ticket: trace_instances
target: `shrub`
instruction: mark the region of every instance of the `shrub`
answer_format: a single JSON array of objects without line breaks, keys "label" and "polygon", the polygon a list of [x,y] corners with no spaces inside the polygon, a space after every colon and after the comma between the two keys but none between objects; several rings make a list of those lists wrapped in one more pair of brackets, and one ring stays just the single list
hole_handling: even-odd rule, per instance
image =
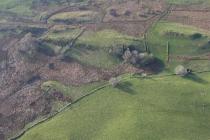
[{"label": "shrub", "polygon": [[112,9],[109,11],[110,15],[112,15],[114,17],[118,17],[119,16],[116,10],[117,9]]},{"label": "shrub", "polygon": [[192,40],[199,39],[202,37],[202,34],[198,33],[195,33],[190,36]]},{"label": "shrub", "polygon": [[182,76],[186,76],[188,73],[187,69],[183,66],[181,65],[180,65],[176,67],[175,70],[175,74],[178,75]]},{"label": "shrub", "polygon": [[114,87],[115,87],[120,83],[121,79],[120,77],[112,77],[111,79],[110,77],[109,84],[112,85]]},{"label": "shrub", "polygon": [[129,48],[127,48],[127,49],[124,53],[122,57],[123,58],[125,62],[130,62],[130,60],[132,56],[132,54]]},{"label": "shrub", "polygon": [[126,16],[130,16],[131,15],[131,11],[127,10],[124,12],[125,17]]},{"label": "shrub", "polygon": [[122,57],[125,62],[128,63],[132,64],[138,67],[145,67],[153,63],[155,59],[153,55],[154,54],[144,53],[140,53],[136,50],[129,51],[131,50],[128,47],[127,49],[124,53]]}]

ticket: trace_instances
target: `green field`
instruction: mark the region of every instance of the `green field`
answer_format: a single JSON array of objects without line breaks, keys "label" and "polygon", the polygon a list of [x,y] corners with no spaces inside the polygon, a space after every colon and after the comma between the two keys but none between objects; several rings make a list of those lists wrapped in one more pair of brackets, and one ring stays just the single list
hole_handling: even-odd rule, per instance
[{"label": "green field", "polygon": [[[149,30],[148,37],[148,43],[149,49],[153,54],[164,62],[166,62],[167,54],[167,41],[169,44],[170,49],[169,51],[169,55],[174,56],[200,56],[206,54],[210,52],[209,47],[210,49],[209,38],[209,32],[192,26],[183,25],[178,23],[174,23],[165,21],[160,21],[154,26]],[[170,68],[169,69],[173,70],[176,65],[180,64],[187,65],[190,69],[191,67],[190,64],[194,62],[192,62],[187,61],[181,62],[175,60],[171,60],[170,65],[169,63]],[[195,39],[192,36],[200,33],[201,37]],[[208,65],[209,61],[202,61],[205,62],[207,66]],[[195,68],[196,68],[195,71],[199,71],[198,70],[195,66],[191,68]],[[201,67],[204,69],[210,68],[208,67]],[[200,64],[196,62],[195,64]]]},{"label": "green field", "polygon": [[103,85],[103,82],[97,82],[93,83],[80,86],[72,86],[62,85],[64,84],[57,82],[59,81],[48,81],[44,82],[41,86],[42,91],[43,90],[45,94],[50,94],[51,92],[49,91],[56,91],[61,92],[64,96],[71,97],[71,100],[74,101],[75,101],[88,93],[88,91],[90,91],[95,88],[99,86]]},{"label": "green field", "polygon": [[[138,50],[144,52],[145,50],[142,39],[120,33],[114,30],[108,30],[92,31],[88,30],[81,34],[82,30],[82,29],[75,27],[74,29],[73,27],[69,29],[61,26],[62,27],[56,27],[40,38],[57,54],[58,54],[60,53],[72,60],[75,60],[81,63],[81,64],[88,65],[96,67],[109,68],[113,67],[122,62],[122,57],[118,56],[121,51],[122,51],[123,47],[134,47]],[[80,33],[81,35],[77,40],[73,41]],[[68,44],[72,44],[71,48]]]},{"label": "green field", "polygon": [[[202,49],[202,45],[203,47],[209,40],[209,32],[200,29],[192,26],[183,25],[178,23],[173,23],[165,21],[162,21],[158,23],[152,28],[151,28],[149,33],[148,34],[148,43],[149,41],[151,51],[157,56],[164,59],[165,55],[167,42],[169,42],[170,46],[171,53],[178,55],[195,55],[199,53],[198,49]],[[193,39],[189,36],[198,33],[202,34],[202,37],[198,39]],[[178,35],[173,35],[176,34]]]},{"label": "green field", "polygon": [[135,140],[143,139],[141,140],[208,140],[210,137],[209,129],[210,123],[210,94],[209,96],[210,88],[208,85],[210,81],[210,78],[209,74],[200,74],[185,78],[178,77],[174,76],[170,77],[159,77],[148,79],[138,79],[136,78],[123,82],[118,86],[116,88],[108,87],[94,94],[75,104],[70,108],[54,118],[28,131],[20,140],[59,140],[57,139],[67,140],[128,140],[126,139]]},{"label": "green field", "polygon": [[111,48],[112,49],[115,50],[124,48],[123,47],[123,45],[127,47],[130,46],[134,46],[138,48],[139,50],[144,51],[145,49],[143,45],[143,43],[140,39],[135,37],[122,34],[114,30],[103,30],[99,31],[95,31],[97,32],[91,31],[86,31],[76,42],[74,47],[68,50],[66,54],[70,57],[77,60],[81,63],[87,65],[96,66],[94,67],[110,68],[121,62],[122,62],[121,58],[116,56],[115,54],[109,52]]}]

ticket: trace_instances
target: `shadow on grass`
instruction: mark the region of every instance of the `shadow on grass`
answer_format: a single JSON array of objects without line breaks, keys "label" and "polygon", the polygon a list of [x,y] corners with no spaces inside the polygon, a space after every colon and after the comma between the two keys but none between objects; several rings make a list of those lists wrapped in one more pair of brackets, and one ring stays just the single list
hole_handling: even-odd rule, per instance
[{"label": "shadow on grass", "polygon": [[186,76],[184,78],[195,82],[203,84],[207,84],[209,82],[201,78],[197,75],[193,73],[190,74],[189,74]]},{"label": "shadow on grass", "polygon": [[129,82],[123,82],[119,84],[115,87],[122,91],[132,95],[138,94],[137,93],[134,89],[133,91],[132,84]]},{"label": "shadow on grass", "polygon": [[155,58],[155,59],[145,66],[146,70],[148,70],[156,74],[157,74],[163,71],[165,67],[165,65],[163,61],[157,58]]}]

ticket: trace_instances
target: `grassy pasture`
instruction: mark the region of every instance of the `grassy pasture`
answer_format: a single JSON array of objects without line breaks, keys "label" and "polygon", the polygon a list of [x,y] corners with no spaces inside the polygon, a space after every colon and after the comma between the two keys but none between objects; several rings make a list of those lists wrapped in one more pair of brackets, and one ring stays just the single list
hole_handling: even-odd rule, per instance
[{"label": "grassy pasture", "polygon": [[67,96],[72,98],[72,101],[74,101],[78,99],[82,96],[84,96],[86,92],[91,90],[92,89],[97,88],[95,87],[99,86],[103,84],[99,82],[95,83],[88,84],[80,86],[70,86],[64,85],[56,81],[48,81],[44,82],[41,86],[41,89],[46,92],[50,90],[51,91],[57,91],[63,93],[64,96]]},{"label": "grassy pasture", "polygon": [[[169,41],[171,48],[170,48],[174,55],[175,54],[181,54],[190,55],[197,54],[198,52],[199,47],[200,47],[205,44],[209,41],[209,36],[208,38],[209,33],[208,32],[197,28],[192,26],[183,25],[178,23],[172,23],[163,21],[161,22],[160,22],[155,26],[151,29],[148,35],[148,40],[150,44],[155,44],[151,46],[152,51],[154,48],[154,54],[156,54],[163,58],[164,56],[164,49],[166,48],[167,42],[168,41]],[[194,34],[196,33],[200,33],[204,36],[202,37],[194,40],[189,37]],[[172,32],[180,34],[180,36],[174,36],[166,33],[168,32]],[[157,45],[159,46],[154,46]]]},{"label": "grassy pasture", "polygon": [[112,49],[122,49],[123,45],[126,46],[135,46],[139,49],[143,51],[144,51],[144,47],[142,41],[138,38],[131,36],[125,35],[113,30],[102,30],[96,32],[90,31],[86,31],[76,42],[75,46],[72,48],[68,50],[66,54],[84,64],[86,64],[98,67],[109,68],[121,62],[121,58],[118,57],[109,52],[111,48]]},{"label": "grassy pasture", "polygon": [[[157,26],[152,27],[149,32],[148,35],[148,42],[150,50],[155,56],[166,62],[167,52],[167,42],[169,42],[170,50],[170,55],[187,56],[196,56],[203,55],[210,52],[209,50],[210,46],[209,41],[209,32],[192,26],[183,25],[178,23],[173,23],[165,21],[160,21],[160,22],[155,25]],[[187,62],[189,61],[181,62],[176,62],[176,60],[174,60],[169,64],[171,69],[172,69],[178,64],[182,63],[185,65],[189,66],[194,62]],[[198,34],[196,33],[202,34],[202,37],[195,39],[192,38],[193,35]],[[204,61],[202,62],[208,63],[208,61]],[[200,63],[196,63],[194,64],[198,64]]]},{"label": "grassy pasture", "polygon": [[81,33],[82,29],[78,28],[65,29],[60,27],[55,27],[57,28],[53,29],[49,32],[40,38],[46,43],[53,48],[54,52],[59,53],[64,53],[64,55],[70,58],[77,60],[81,63],[87,65],[95,66],[98,67],[109,68],[121,62],[121,58],[118,57],[111,53],[110,54],[110,49],[122,49],[123,45],[126,46],[134,46],[138,48],[139,50],[144,51],[145,49],[141,40],[141,39],[135,37],[122,34],[114,30],[104,30],[93,32],[95,31],[88,31],[84,32],[82,36],[79,37],[72,48],[64,47],[69,44]]},{"label": "grassy pasture", "polygon": [[54,118],[32,129],[23,136],[20,140],[27,140],[31,139],[36,140],[56,140],[60,139],[65,140],[112,140],[128,140],[126,139],[137,140],[141,139],[148,140],[195,140],[208,140],[210,136],[209,132],[210,120],[210,94],[209,96],[210,88],[208,85],[210,78],[209,74],[196,75],[196,78],[188,77],[190,78],[183,78],[174,76],[170,77],[158,77],[150,79],[132,79],[126,82],[123,82],[116,88],[109,87],[102,90],[93,95],[88,97],[77,103],[67,110]]},{"label": "grassy pasture", "polygon": [[89,45],[94,46],[105,48],[110,47],[118,47],[115,45],[119,45],[119,44],[123,45],[138,44],[138,43],[140,39],[132,36],[127,36],[129,35],[122,34],[114,30],[110,30],[106,29],[107,30],[103,30],[95,32],[91,31],[87,32],[81,37],[79,38],[78,43],[82,43],[81,44],[85,43]]}]

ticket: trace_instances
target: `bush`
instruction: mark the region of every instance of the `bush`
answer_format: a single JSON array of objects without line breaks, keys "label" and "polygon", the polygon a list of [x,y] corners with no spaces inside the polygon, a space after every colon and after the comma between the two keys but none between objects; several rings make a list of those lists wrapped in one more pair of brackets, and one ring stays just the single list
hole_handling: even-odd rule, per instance
[{"label": "bush", "polygon": [[134,65],[138,67],[145,67],[153,63],[155,59],[153,55],[148,53],[140,53],[136,50],[129,51],[131,50],[128,47],[127,49],[124,53],[122,57],[126,63],[129,63]]},{"label": "bush", "polygon": [[182,76],[186,76],[188,73],[187,69],[183,66],[181,65],[180,65],[176,67],[175,70],[175,74],[178,75]]},{"label": "bush", "polygon": [[112,9],[109,11],[110,15],[112,15],[114,17],[118,17],[119,16],[116,10],[117,9]]},{"label": "bush", "polygon": [[121,79],[120,77],[112,77],[111,79],[110,77],[109,84],[112,85],[114,87],[115,87],[120,83]]},{"label": "bush", "polygon": [[124,53],[122,57],[123,58],[125,62],[130,62],[130,60],[132,56],[132,54],[129,48],[127,48],[127,49]]},{"label": "bush", "polygon": [[126,16],[130,16],[132,14],[131,11],[127,10],[124,12],[125,17]]},{"label": "bush", "polygon": [[194,33],[194,34],[190,36],[192,40],[199,39],[202,37],[202,34],[198,33]]}]

